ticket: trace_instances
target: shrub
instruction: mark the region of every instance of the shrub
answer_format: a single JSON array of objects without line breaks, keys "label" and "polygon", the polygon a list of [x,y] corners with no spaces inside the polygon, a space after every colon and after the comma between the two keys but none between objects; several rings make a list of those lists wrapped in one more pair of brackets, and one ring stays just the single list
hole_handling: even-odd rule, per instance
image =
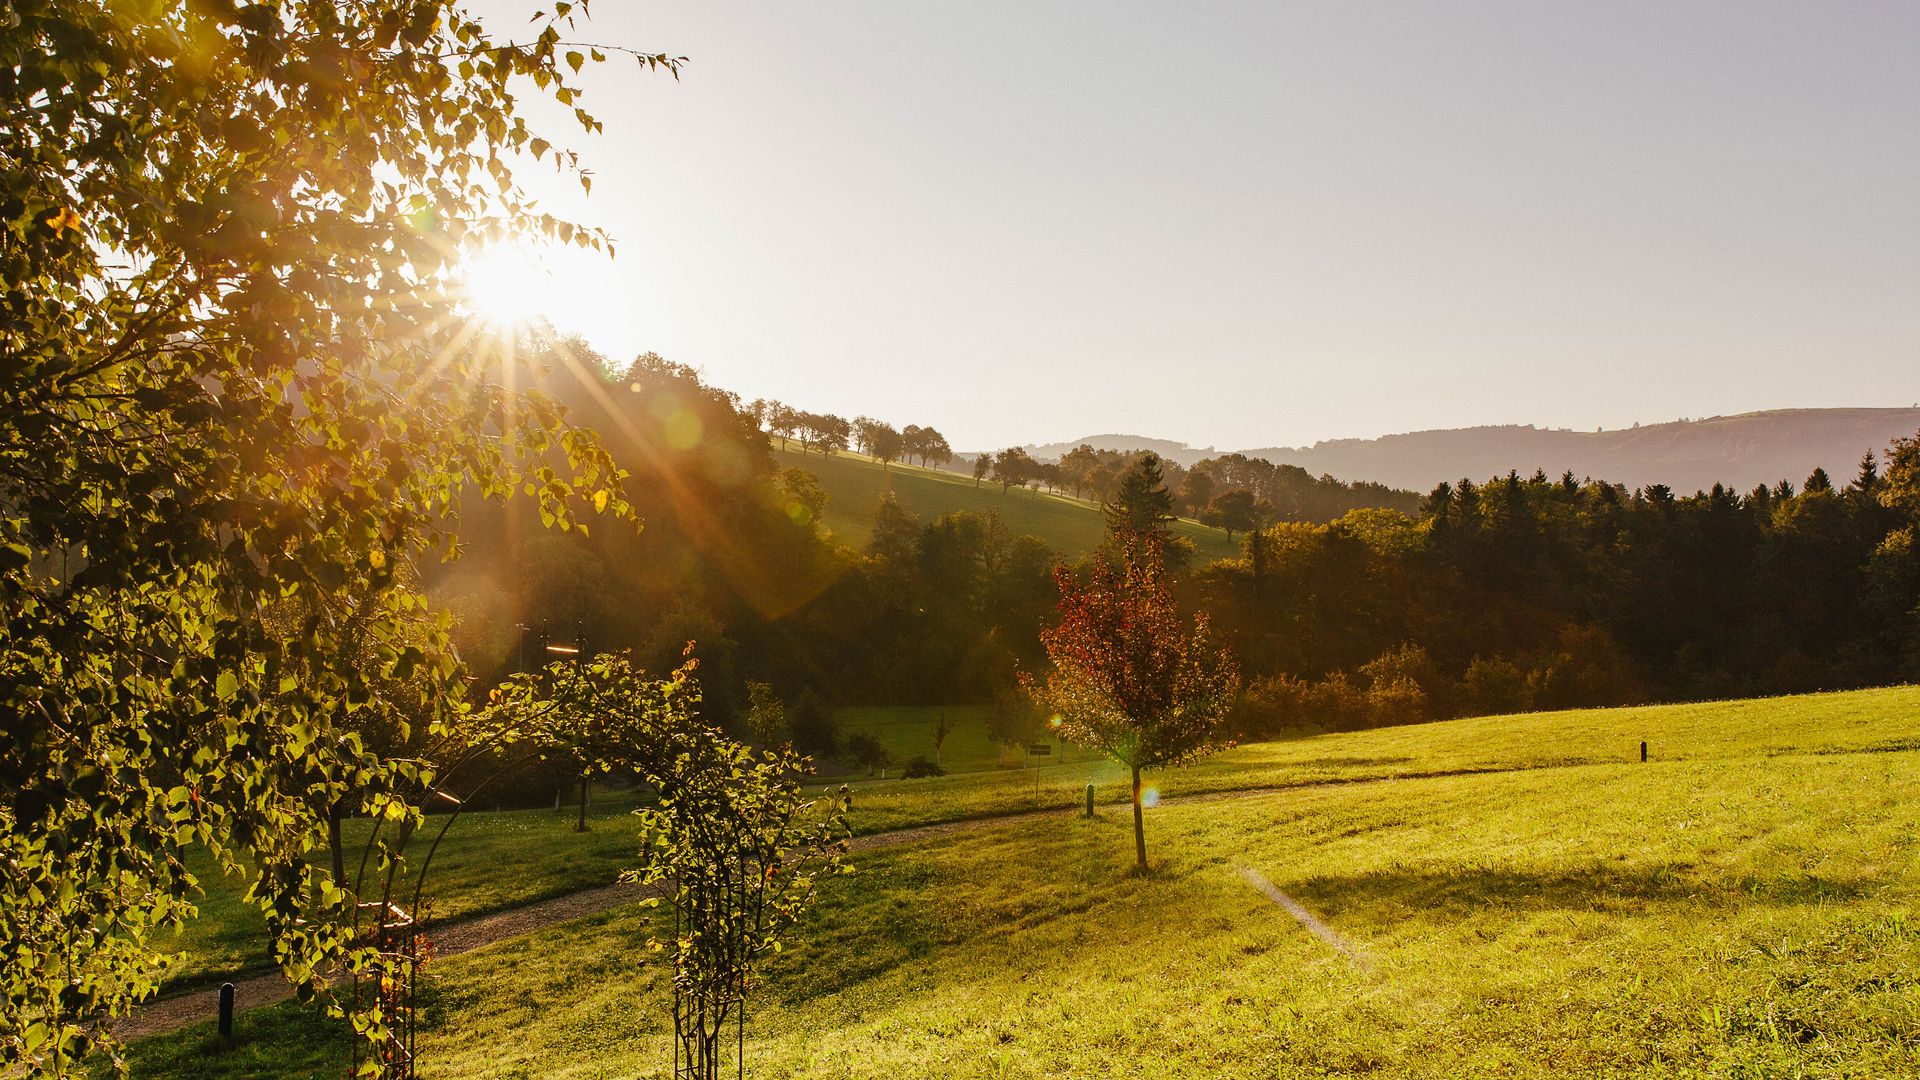
[{"label": "shrub", "polygon": [[871,776],[891,763],[892,755],[875,736],[864,732],[851,736],[847,741],[847,754],[850,760],[866,769],[867,775]]},{"label": "shrub", "polygon": [[1432,716],[1432,698],[1439,685],[1439,677],[1424,648],[1416,644],[1407,643],[1388,650],[1358,670],[1366,685],[1368,723],[1373,727],[1420,722]]},{"label": "shrub", "polygon": [[1415,643],[1405,643],[1384,652],[1358,669],[1358,674],[1369,688],[1397,682],[1410,682],[1423,693],[1430,694],[1438,687],[1440,677],[1425,648]]},{"label": "shrub", "polygon": [[1404,676],[1397,676],[1390,679],[1374,681],[1366,693],[1368,720],[1371,726],[1386,726],[1421,722],[1428,717],[1428,695],[1416,681]]},{"label": "shrub", "polygon": [[1329,730],[1356,730],[1368,726],[1370,707],[1366,692],[1354,683],[1345,672],[1336,670],[1314,685],[1308,701],[1309,716]]},{"label": "shrub", "polygon": [[904,777],[910,779],[944,776],[947,772],[941,766],[929,760],[923,756],[915,756],[907,762],[903,772]]},{"label": "shrub", "polygon": [[819,759],[829,758],[839,750],[838,724],[812,691],[803,691],[788,715],[789,730],[795,749],[801,753]]},{"label": "shrub", "polygon": [[1248,683],[1229,721],[1230,727],[1243,737],[1262,738],[1300,732],[1308,727],[1306,704],[1311,692],[1310,684],[1294,676],[1282,673],[1271,677],[1252,680]]},{"label": "shrub", "polygon": [[1531,708],[1546,709],[1624,705],[1642,700],[1643,696],[1632,660],[1605,628],[1595,625],[1571,624],[1560,629],[1558,647],[1535,655],[1528,677]]},{"label": "shrub", "polygon": [[1334,730],[1349,730],[1366,726],[1372,713],[1368,694],[1355,685],[1344,672],[1335,672],[1315,683],[1285,673],[1249,683],[1230,721],[1234,730],[1254,737]]},{"label": "shrub", "polygon": [[1459,696],[1466,715],[1490,715],[1526,711],[1530,706],[1530,694],[1526,675],[1512,662],[1498,656],[1491,658],[1476,657],[1468,666],[1461,681]]}]

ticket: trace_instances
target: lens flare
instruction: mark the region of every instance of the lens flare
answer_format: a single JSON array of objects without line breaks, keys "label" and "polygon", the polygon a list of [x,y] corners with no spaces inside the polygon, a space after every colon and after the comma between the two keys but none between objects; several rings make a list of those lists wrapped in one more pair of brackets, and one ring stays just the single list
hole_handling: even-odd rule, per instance
[{"label": "lens flare", "polygon": [[1156,786],[1148,786],[1142,789],[1141,798],[1141,803],[1144,808],[1152,808],[1157,806],[1160,800],[1160,796]]}]

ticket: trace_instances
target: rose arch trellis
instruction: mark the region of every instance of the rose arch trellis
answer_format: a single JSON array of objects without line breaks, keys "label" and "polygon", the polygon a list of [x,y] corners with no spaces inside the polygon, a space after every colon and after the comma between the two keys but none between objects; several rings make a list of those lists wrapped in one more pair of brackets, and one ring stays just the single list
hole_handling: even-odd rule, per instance
[{"label": "rose arch trellis", "polygon": [[[730,1032],[735,1075],[744,1076],[745,1003],[765,960],[808,905],[821,874],[845,871],[847,795],[844,788],[824,807],[802,790],[807,763],[789,749],[755,751],[695,716],[699,695],[692,660],[665,679],[651,679],[620,655],[606,654],[508,678],[458,736],[435,748],[412,813],[377,813],[353,879],[355,939],[373,946],[378,962],[352,971],[351,1002],[369,1037],[356,1041],[356,1071],[377,1076],[413,1080],[418,1059],[415,991],[432,913],[428,889],[436,853],[464,810],[505,778],[548,756],[565,755],[591,772],[635,774],[656,796],[656,805],[639,810],[645,863],[622,878],[654,886],[673,915],[670,952],[673,963],[673,1076],[701,1080],[720,1078]],[[403,851],[425,829],[433,833],[417,871],[405,872]]]}]

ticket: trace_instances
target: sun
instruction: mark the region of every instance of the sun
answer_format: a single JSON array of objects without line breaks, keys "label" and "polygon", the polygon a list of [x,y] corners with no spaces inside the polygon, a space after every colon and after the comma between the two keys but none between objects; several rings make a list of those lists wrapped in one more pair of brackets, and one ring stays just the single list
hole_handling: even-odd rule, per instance
[{"label": "sun", "polygon": [[458,275],[466,305],[475,319],[498,328],[507,329],[522,327],[552,316],[554,296],[553,275],[545,260],[533,250],[518,243],[484,248],[465,259]]}]

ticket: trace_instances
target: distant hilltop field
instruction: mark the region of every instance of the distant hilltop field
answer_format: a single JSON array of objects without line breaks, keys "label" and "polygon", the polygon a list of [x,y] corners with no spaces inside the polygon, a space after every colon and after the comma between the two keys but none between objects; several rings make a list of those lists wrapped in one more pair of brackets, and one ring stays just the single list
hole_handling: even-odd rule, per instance
[{"label": "distant hilltop field", "polygon": [[[1616,430],[1580,431],[1512,425],[1421,431],[1369,439],[1326,440],[1307,447],[1265,447],[1240,452],[1278,464],[1291,464],[1345,481],[1369,481],[1424,492],[1443,480],[1482,479],[1516,470],[1529,475],[1536,467],[1556,476],[1564,472],[1638,487],[1658,483],[1685,494],[1723,482],[1739,489],[1786,479],[1797,485],[1817,466],[1838,478],[1850,477],[1868,449],[1880,455],[1894,438],[1920,433],[1920,408],[1825,408],[1773,410],[1651,424]],[[1055,457],[1083,441],[1104,449],[1151,449],[1184,465],[1225,452],[1165,440],[1125,435],[1100,435],[1070,442],[1033,446],[1030,451],[1039,458]]]}]

